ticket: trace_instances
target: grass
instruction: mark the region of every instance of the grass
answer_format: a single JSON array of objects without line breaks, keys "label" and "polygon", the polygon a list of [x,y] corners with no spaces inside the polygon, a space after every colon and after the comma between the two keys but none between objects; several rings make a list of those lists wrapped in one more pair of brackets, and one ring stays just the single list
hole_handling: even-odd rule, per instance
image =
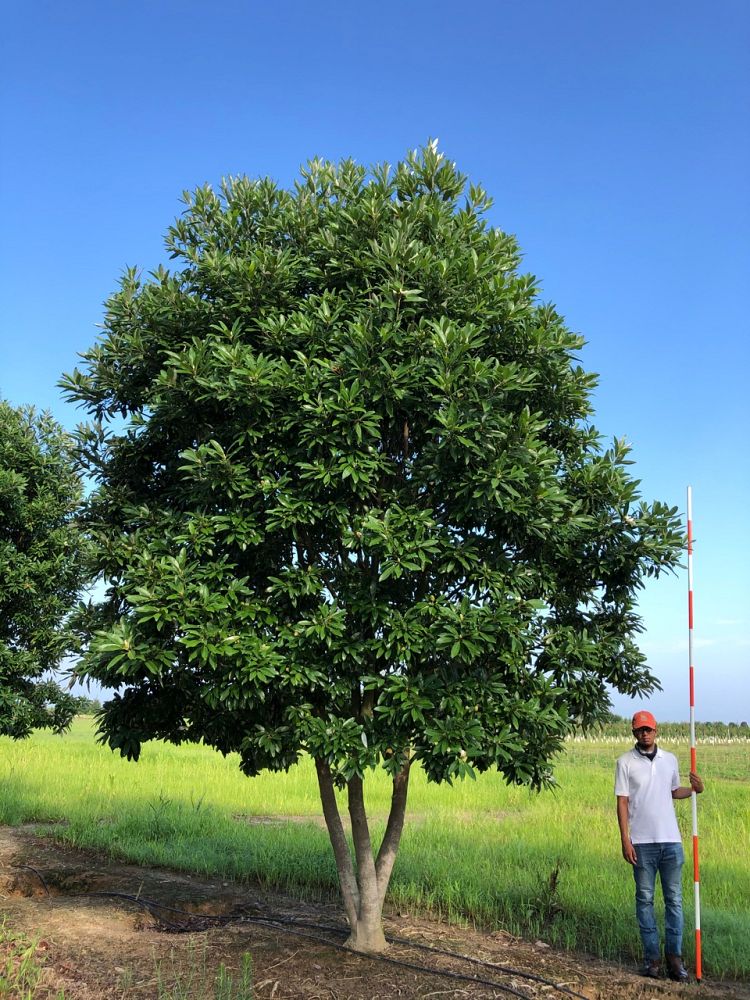
[{"label": "grass", "polygon": [[[565,947],[632,963],[640,953],[634,914],[632,875],[621,857],[613,793],[614,760],[630,743],[611,739],[598,742],[571,742],[556,769],[558,790],[538,795],[504,785],[497,775],[488,774],[452,787],[429,785],[420,771],[413,776],[405,830],[389,894],[389,904],[537,938]],[[235,761],[203,747],[146,746],[139,764],[125,762],[94,742],[91,720],[79,719],[65,738],[40,733],[21,743],[0,739],[0,822],[57,823],[53,834],[64,842],[144,864],[157,864],[238,879],[250,879],[309,898],[329,898],[337,892],[336,873],[326,831],[317,824],[321,813],[313,767],[306,761],[286,774],[243,778]],[[750,787],[748,742],[699,744],[698,769],[707,784],[700,801],[702,930],[705,975],[750,980]],[[365,784],[375,837],[383,830],[390,794],[385,775],[374,774]],[[692,959],[692,864],[684,868],[686,924],[685,956]],[[690,801],[676,805],[686,848],[690,845]],[[686,774],[689,755],[686,741],[670,745]],[[250,817],[280,817],[280,823],[251,823]]]},{"label": "grass", "polygon": [[[30,939],[24,934],[14,931],[4,916],[0,922],[0,998],[11,1000],[34,1000],[42,976],[44,956],[40,956],[38,942]],[[64,1000],[64,992],[60,991],[54,1000]]]},{"label": "grass", "polygon": [[253,1000],[252,967],[251,956],[247,953],[243,954],[242,967],[236,979],[222,962],[215,974],[209,970],[205,948],[199,956],[192,952],[189,957],[188,967],[184,968],[184,963],[162,962],[157,963],[157,978],[158,1000],[244,1000]]}]

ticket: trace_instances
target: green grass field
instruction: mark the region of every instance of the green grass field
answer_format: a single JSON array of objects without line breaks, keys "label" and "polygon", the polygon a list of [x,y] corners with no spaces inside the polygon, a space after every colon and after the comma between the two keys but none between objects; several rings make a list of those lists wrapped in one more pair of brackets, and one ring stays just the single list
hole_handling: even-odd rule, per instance
[{"label": "green grass field", "polygon": [[[570,743],[556,770],[559,789],[539,795],[508,786],[491,773],[452,787],[428,785],[421,772],[413,776],[404,835],[389,894],[390,905],[540,938],[554,944],[628,962],[636,961],[640,948],[634,915],[632,874],[621,857],[613,791],[614,760],[631,743],[613,739]],[[52,834],[64,842],[144,864],[158,864],[240,879],[250,879],[309,898],[329,898],[337,892],[336,873],[326,831],[313,821],[321,814],[313,768],[308,762],[283,775],[241,776],[236,761],[199,746],[147,745],[139,763],[128,763],[95,743],[92,720],[79,718],[64,738],[41,733],[22,743],[0,738],[0,822],[13,825],[32,822],[59,823]],[[750,980],[750,741],[698,745],[698,768],[707,785],[700,803],[702,924],[705,975]],[[386,778],[376,774],[366,780],[366,793],[376,836],[382,831],[389,799]],[[692,864],[685,865],[686,959],[692,959]],[[687,853],[690,842],[690,801],[676,803]],[[667,745],[679,757],[686,784],[689,754],[685,740]],[[280,817],[280,822],[249,823],[252,817]]]}]

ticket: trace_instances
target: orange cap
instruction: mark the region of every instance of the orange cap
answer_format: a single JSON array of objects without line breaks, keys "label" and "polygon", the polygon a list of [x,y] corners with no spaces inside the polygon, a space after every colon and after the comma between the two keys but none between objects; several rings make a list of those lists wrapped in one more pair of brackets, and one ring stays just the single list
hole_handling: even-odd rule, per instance
[{"label": "orange cap", "polygon": [[657,724],[653,715],[647,711],[638,711],[633,715],[632,722],[632,728],[636,729],[642,726],[647,726],[656,729]]}]

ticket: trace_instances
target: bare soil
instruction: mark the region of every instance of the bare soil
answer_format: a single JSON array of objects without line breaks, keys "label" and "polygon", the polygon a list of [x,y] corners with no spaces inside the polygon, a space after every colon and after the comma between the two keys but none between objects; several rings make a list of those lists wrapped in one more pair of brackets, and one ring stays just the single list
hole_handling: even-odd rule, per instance
[{"label": "bare soil", "polygon": [[[476,1000],[514,995],[530,998],[561,998],[570,995],[557,987],[592,1000],[698,997],[702,1000],[750,1000],[747,984],[701,982],[700,987],[643,979],[632,970],[581,955],[556,951],[544,943],[520,940],[502,932],[487,933],[393,912],[385,919],[387,937],[399,939],[381,959],[357,955],[343,949],[342,916],[336,905],[306,903],[256,887],[166,870],[127,865],[91,853],[74,850],[37,835],[38,827],[0,828],[0,892],[9,927],[37,938],[44,971],[37,1000],[52,1000],[64,989],[65,1000],[157,1000],[161,988],[182,987],[176,995],[213,1000],[215,973],[221,963],[236,976],[246,952],[252,956],[255,1000],[378,1000],[449,997]],[[414,947],[426,945],[513,970],[507,971]]]}]

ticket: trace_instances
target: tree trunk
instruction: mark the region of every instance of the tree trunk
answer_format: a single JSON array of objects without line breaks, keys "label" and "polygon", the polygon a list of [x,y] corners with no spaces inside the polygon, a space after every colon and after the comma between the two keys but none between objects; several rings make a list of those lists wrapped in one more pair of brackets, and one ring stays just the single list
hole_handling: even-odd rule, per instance
[{"label": "tree trunk", "polygon": [[347,786],[356,868],[349,850],[335,797],[332,777],[328,766],[324,761],[316,760],[316,766],[323,809],[336,861],[345,911],[351,931],[345,944],[353,950],[372,953],[383,951],[387,946],[382,924],[382,909],[396,856],[404,822],[410,764],[409,757],[405,754],[402,769],[394,778],[391,807],[385,832],[376,859],[373,854],[364,802],[362,779],[356,776],[349,781]]}]

